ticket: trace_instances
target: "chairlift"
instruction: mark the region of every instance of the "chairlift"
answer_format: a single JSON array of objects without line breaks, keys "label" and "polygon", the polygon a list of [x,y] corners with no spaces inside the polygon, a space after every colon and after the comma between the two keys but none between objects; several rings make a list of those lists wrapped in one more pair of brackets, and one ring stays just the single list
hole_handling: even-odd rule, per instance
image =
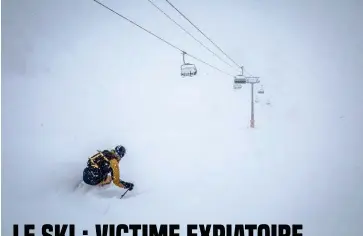
[{"label": "chairlift", "polygon": [[234,89],[241,89],[242,88],[242,84],[236,84],[236,82],[233,86]]},{"label": "chairlift", "polygon": [[258,91],[259,94],[264,94],[264,90],[262,85],[261,87]]},{"label": "chairlift", "polygon": [[197,69],[195,65],[190,63],[186,63],[185,60],[185,54],[187,53],[183,52],[182,55],[183,53],[183,65],[181,65],[181,76],[184,77],[188,76],[191,77],[196,75],[197,73]]},{"label": "chairlift", "polygon": [[247,83],[247,79],[243,76],[242,75],[238,75],[234,77],[234,84],[245,84]]},{"label": "chairlift", "polygon": [[235,75],[233,88],[236,89],[241,89],[243,84],[246,84],[247,80],[246,82],[246,78],[242,77],[244,76],[238,75],[236,77]]},{"label": "chairlift", "polygon": [[235,76],[234,79],[234,84],[237,85],[241,85],[242,87],[242,84],[246,84],[247,83],[247,79],[246,78],[243,74],[243,67],[241,67],[241,74]]}]

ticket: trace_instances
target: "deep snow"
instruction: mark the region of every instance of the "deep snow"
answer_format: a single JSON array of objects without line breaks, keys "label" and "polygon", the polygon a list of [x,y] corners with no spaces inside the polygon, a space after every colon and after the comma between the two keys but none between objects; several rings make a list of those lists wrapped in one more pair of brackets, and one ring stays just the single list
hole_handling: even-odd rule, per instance
[{"label": "deep snow", "polygon": [[[245,1],[241,3],[230,1],[217,2],[201,1],[189,9],[186,1],[174,1],[176,5],[229,54],[245,65],[248,71],[261,77],[266,93],[258,96],[255,106],[256,129],[249,128],[250,86],[237,91],[232,90],[232,79],[197,62],[200,73],[196,78],[181,79],[179,75],[180,53],[101,8],[92,1],[13,1],[3,1],[2,75],[2,235],[12,235],[12,224],[36,224],[38,229],[44,223],[75,223],[79,229],[92,229],[95,223],[187,224],[192,223],[228,224],[257,223],[304,223],[304,235],[352,236],[361,234],[360,225],[363,221],[363,192],[361,188],[363,177],[363,131],[362,80],[363,56],[361,21],[362,3],[355,1],[339,3],[309,1],[290,3],[279,1],[272,3]],[[122,200],[117,199],[124,192],[114,186],[86,191],[74,189],[79,180],[88,157],[98,149],[111,148],[119,144],[126,145],[128,152],[120,164],[122,179],[135,183],[135,190]],[[228,69],[176,27],[146,1],[111,1],[103,1],[147,28],[221,68]],[[154,1],[175,17],[179,16],[162,1]]]}]

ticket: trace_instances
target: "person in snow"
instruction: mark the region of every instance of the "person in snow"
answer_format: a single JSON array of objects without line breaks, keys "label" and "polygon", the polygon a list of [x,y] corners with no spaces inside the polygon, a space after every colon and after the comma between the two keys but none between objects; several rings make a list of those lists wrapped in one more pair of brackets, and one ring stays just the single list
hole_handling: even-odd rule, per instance
[{"label": "person in snow", "polygon": [[116,186],[132,191],[134,186],[132,183],[126,182],[121,180],[120,178],[119,163],[126,153],[126,148],[118,144],[114,149],[110,150],[99,151],[94,155],[90,157],[87,162],[87,166],[83,172],[83,181],[87,184],[94,186],[103,186],[109,184],[113,181]]}]

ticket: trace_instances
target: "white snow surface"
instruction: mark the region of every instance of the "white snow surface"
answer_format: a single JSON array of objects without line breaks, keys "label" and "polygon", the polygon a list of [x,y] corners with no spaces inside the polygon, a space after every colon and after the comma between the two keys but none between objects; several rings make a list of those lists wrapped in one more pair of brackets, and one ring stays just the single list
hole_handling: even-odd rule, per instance
[{"label": "white snow surface", "polygon": [[[256,94],[258,101],[255,105],[256,129],[249,128],[250,112],[250,86],[233,91],[233,79],[190,58],[198,67],[199,75],[192,78],[180,78],[181,53],[90,1],[7,0],[2,2],[2,197],[2,235],[12,235],[12,224],[36,224],[36,233],[42,224],[73,223],[79,229],[89,229],[89,235],[94,235],[93,225],[99,223],[138,224],[258,224],[299,223],[304,225],[304,235],[349,236],[360,235],[363,221],[363,109],[362,80],[363,64],[362,3],[358,1],[333,2],[329,1],[275,1],[271,2],[253,1],[174,1],[176,6],[233,58],[244,65],[249,72],[261,78],[266,94]],[[104,3],[190,53],[230,73],[238,73],[219,61],[145,1],[125,1],[105,0]],[[98,149],[108,149],[120,144],[127,148],[127,154],[120,163],[121,179],[135,183],[135,189],[120,201],[119,196],[125,191],[112,185],[104,188],[76,189],[87,160]],[[217,53],[216,49],[163,1],[154,1]]]}]

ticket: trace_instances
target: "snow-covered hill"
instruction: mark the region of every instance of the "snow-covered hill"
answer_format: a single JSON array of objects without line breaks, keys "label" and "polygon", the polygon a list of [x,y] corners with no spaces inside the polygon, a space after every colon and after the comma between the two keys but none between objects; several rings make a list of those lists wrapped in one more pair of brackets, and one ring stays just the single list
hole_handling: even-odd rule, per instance
[{"label": "snow-covered hill", "polygon": [[[8,0],[2,2],[2,217],[2,235],[12,235],[12,224],[74,223],[80,228],[91,228],[97,223],[185,224],[304,223],[304,235],[352,236],[361,233],[359,222],[363,222],[363,192],[361,188],[363,169],[363,109],[362,102],[363,34],[359,24],[362,20],[362,4],[354,0],[339,4],[326,1],[284,2],[226,1],[222,3],[206,1],[174,1],[176,5],[228,54],[253,74],[260,77],[265,89],[265,95],[256,94],[258,101],[255,105],[256,129],[249,128],[250,110],[250,87],[246,86],[237,92],[232,89],[233,79],[190,58],[198,67],[199,75],[193,78],[181,79],[180,74],[181,53],[90,1],[32,1]],[[141,25],[196,56],[230,73],[236,73],[206,51],[146,1],[108,1],[102,1]],[[128,152],[120,164],[122,179],[135,183],[135,190],[121,200],[117,198],[124,192],[113,185],[102,189],[76,188],[88,157],[98,149],[111,148],[119,144],[125,145]],[[210,45],[164,1],[154,1],[205,43]]]}]

